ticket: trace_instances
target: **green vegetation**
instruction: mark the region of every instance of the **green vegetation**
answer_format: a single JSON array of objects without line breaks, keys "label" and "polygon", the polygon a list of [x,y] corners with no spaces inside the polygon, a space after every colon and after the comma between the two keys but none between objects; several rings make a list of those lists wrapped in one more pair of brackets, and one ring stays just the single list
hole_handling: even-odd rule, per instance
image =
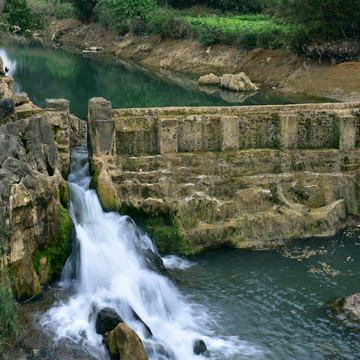
[{"label": "green vegetation", "polygon": [[21,334],[20,322],[19,322],[17,310],[18,310],[18,305],[15,300],[12,291],[13,279],[8,270],[0,269],[0,354],[4,353],[8,349],[14,344]]},{"label": "green vegetation", "polygon": [[[164,38],[184,38],[195,39],[206,45],[221,44],[230,44],[242,49],[251,49],[256,47],[269,48],[287,48],[321,60],[327,57],[334,64],[351,60],[357,61],[360,53],[360,21],[360,0],[179,0],[31,0],[27,0],[30,5],[43,13],[52,13],[45,8],[52,8],[53,16],[66,17],[73,13],[83,21],[97,21],[104,27],[116,30],[121,34],[131,33],[136,34],[154,34]],[[10,0],[7,2],[21,4],[20,8],[26,4],[26,0]],[[20,15],[15,15],[16,22],[12,16],[12,23],[18,23]],[[26,20],[28,11],[25,16],[20,18]]]},{"label": "green vegetation", "polygon": [[195,28],[198,35],[198,39],[201,43],[210,44],[218,43],[233,44],[246,49],[248,48],[261,47],[265,48],[272,47],[276,48],[282,45],[287,32],[289,31],[288,27],[277,20],[272,19],[269,15],[259,14],[255,15],[245,15],[230,17],[216,17],[210,16],[198,17],[186,16],[182,19],[191,24],[192,27]]},{"label": "green vegetation", "polygon": [[11,230],[9,225],[5,217],[1,215],[0,220],[0,256],[1,256],[7,253],[9,249],[9,237],[11,234]]},{"label": "green vegetation", "polygon": [[43,29],[46,24],[45,19],[38,13],[33,11],[27,4],[26,0],[8,0],[4,12],[4,16],[6,20],[10,27],[15,26],[19,26],[24,33],[27,30],[36,30]]},{"label": "green vegetation", "polygon": [[[12,292],[13,280],[14,280],[8,269],[1,268],[1,262],[0,265],[0,354],[10,347],[17,340],[20,335],[20,325],[17,312],[18,306],[15,300]],[[5,217],[1,215],[0,220],[0,255],[1,257],[9,251],[9,238],[11,231]]]},{"label": "green vegetation", "polygon": [[66,209],[60,204],[59,210],[60,220],[58,231],[56,235],[49,245],[45,248],[37,248],[32,255],[32,264],[35,271],[39,277],[41,283],[49,282],[54,276],[59,276],[69,254],[72,234],[73,227],[73,223]]},{"label": "green vegetation", "polygon": [[154,241],[158,249],[161,254],[186,254],[189,252],[186,248],[186,243],[179,233],[178,228],[174,225],[172,217],[168,214],[150,214],[146,213],[142,210],[131,206],[123,205],[120,210],[120,213],[131,217],[139,227],[143,229]]},{"label": "green vegetation", "polygon": [[58,19],[62,19],[69,18],[73,17],[75,14],[74,7],[71,1],[61,0],[29,0],[28,3],[34,12],[40,13],[48,16],[52,16]]}]

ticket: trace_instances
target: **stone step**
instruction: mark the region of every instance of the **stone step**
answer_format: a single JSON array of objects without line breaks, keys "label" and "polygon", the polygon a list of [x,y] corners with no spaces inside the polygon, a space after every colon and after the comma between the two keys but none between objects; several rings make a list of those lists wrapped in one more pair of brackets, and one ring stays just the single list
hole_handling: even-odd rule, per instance
[{"label": "stone step", "polygon": [[121,156],[121,168],[123,171],[136,172],[144,172],[155,171],[168,168],[167,163],[162,155],[150,155],[148,156],[136,156],[138,157],[130,156]]},{"label": "stone step", "polygon": [[120,184],[128,180],[145,184],[153,184],[158,182],[162,178],[167,175],[171,175],[170,171],[165,169],[165,170],[162,169],[157,171],[141,171],[137,172],[133,171],[110,171],[111,177],[113,182],[120,183]]}]

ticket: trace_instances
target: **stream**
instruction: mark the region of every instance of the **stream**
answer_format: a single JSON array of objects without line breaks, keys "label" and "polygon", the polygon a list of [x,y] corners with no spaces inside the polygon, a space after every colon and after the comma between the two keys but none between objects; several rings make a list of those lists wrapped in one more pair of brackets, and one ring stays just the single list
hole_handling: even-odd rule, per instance
[{"label": "stream", "polygon": [[[47,287],[43,300],[22,305],[22,314],[29,341],[43,352],[42,359],[109,359],[101,338],[95,331],[96,312],[101,308],[110,307],[117,311],[128,325],[134,329],[142,339],[150,359],[169,359],[186,360],[202,358],[232,360],[252,359],[257,360],[336,360],[360,358],[360,333],[343,325],[340,318],[330,311],[327,305],[332,298],[348,296],[359,291],[360,227],[349,228],[335,237],[295,240],[272,250],[252,251],[224,248],[189,257],[166,256],[161,258],[174,281],[153,271],[146,260],[146,248],[156,253],[156,248],[150,238],[140,231],[129,217],[102,211],[95,192],[88,188],[89,180],[86,147],[79,147],[72,151],[71,173],[68,180],[71,191],[71,205],[69,211],[75,223],[77,238],[72,254],[65,265],[61,281]],[[14,87],[16,91],[26,91],[35,105],[44,106],[46,98],[66,98],[71,100],[71,111],[80,117],[86,117],[88,98],[95,96],[102,96],[113,102],[113,107],[134,107],[182,105],[229,105],[222,94],[202,92],[191,83],[159,78],[122,65],[35,46],[13,45],[0,50],[0,54],[15,80]],[[261,91],[233,104],[275,104],[322,101],[296,95],[284,95],[275,91]],[[209,349],[205,355],[194,355],[193,343],[201,338]],[[151,329],[151,337],[144,323]]]}]

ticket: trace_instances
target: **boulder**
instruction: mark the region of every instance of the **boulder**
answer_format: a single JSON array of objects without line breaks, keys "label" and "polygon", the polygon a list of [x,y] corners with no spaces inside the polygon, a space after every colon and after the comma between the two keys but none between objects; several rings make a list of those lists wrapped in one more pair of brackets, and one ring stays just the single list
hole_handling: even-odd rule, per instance
[{"label": "boulder", "polygon": [[115,328],[119,323],[123,323],[123,321],[119,314],[113,309],[111,308],[102,308],[97,314],[95,327],[97,333],[103,335],[107,332],[109,332],[115,329]]},{"label": "boulder", "polygon": [[155,253],[150,249],[146,249],[142,250],[142,253],[146,262],[147,267],[150,269],[163,276],[170,277],[169,273],[165,267],[163,262],[160,256]]},{"label": "boulder", "polygon": [[148,358],[144,347],[142,342],[140,338],[136,333],[136,332],[123,323],[119,323],[114,330],[109,333],[105,338],[105,344],[108,346],[110,354],[117,357],[122,360],[147,360]]},{"label": "boulder", "polygon": [[194,354],[199,355],[205,354],[207,351],[207,347],[205,343],[202,339],[196,339],[193,344],[193,348]]},{"label": "boulder", "polygon": [[253,91],[258,90],[258,87],[254,84],[251,81],[245,74],[245,73],[242,72],[238,74],[226,74],[221,77],[221,87],[232,91]]},{"label": "boulder", "polygon": [[346,310],[352,314],[352,316],[360,321],[360,293],[356,293],[352,295],[346,298],[345,297],[344,305],[343,305],[345,310]]},{"label": "boulder", "polygon": [[337,316],[336,320],[343,326],[349,328],[360,331],[360,293],[356,293],[346,298],[336,298],[331,300],[328,306]]},{"label": "boulder", "polygon": [[201,76],[199,79],[199,84],[202,85],[220,85],[221,83],[221,78],[212,73],[209,74],[204,76]]}]

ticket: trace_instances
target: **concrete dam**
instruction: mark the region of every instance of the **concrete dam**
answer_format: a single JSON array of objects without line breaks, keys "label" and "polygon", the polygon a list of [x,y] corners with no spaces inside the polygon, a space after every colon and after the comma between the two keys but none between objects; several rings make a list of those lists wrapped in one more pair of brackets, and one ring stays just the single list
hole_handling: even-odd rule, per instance
[{"label": "concrete dam", "polygon": [[92,166],[94,173],[92,186],[96,188],[103,206],[106,210],[116,210],[133,216],[147,232],[151,234],[162,252],[193,253],[205,248],[227,244],[238,247],[262,247],[287,238],[332,234],[343,225],[347,215],[359,215],[359,186],[358,171],[360,164],[360,103],[334,103],[274,106],[157,108],[139,109],[113,109],[110,102],[102,98],[92,98],[89,102],[88,131]]}]

